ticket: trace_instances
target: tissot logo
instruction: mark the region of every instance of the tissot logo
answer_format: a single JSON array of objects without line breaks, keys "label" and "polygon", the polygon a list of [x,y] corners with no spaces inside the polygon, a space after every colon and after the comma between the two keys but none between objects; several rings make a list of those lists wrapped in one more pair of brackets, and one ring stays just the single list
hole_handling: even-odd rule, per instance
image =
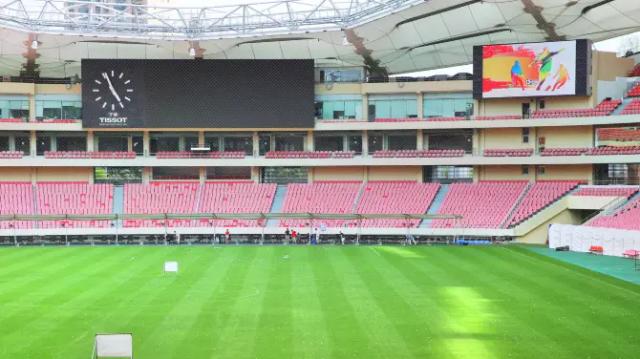
[{"label": "tissot logo", "polygon": [[100,125],[107,126],[126,126],[127,124],[128,117],[120,116],[119,117],[117,113],[109,113],[109,117],[99,117],[99,119]]}]

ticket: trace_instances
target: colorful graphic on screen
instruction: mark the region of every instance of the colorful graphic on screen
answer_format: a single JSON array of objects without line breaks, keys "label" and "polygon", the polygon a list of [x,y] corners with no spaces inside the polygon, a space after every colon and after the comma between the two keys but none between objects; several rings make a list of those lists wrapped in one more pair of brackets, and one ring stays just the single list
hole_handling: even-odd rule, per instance
[{"label": "colorful graphic on screen", "polygon": [[562,41],[560,42],[552,42],[517,44],[489,45],[482,47],[482,94],[484,98],[523,97],[576,95],[576,41]]}]

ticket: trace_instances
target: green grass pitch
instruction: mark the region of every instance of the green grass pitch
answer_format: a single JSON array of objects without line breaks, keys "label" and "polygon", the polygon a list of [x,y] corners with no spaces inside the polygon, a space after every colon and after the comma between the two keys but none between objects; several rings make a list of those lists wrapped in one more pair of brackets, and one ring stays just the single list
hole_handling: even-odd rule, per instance
[{"label": "green grass pitch", "polygon": [[[194,247],[100,247],[0,248],[0,359],[90,358],[95,332],[133,332],[135,358],[148,359],[175,358],[514,358],[637,358],[640,348],[640,287],[548,258],[518,247],[347,247],[332,246]],[[166,276],[162,271],[164,260],[179,260],[180,273]]]}]

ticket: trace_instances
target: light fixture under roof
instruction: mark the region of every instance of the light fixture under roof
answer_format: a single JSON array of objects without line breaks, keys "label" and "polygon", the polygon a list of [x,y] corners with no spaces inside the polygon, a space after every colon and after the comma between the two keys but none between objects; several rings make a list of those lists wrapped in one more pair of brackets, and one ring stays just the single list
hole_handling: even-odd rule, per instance
[{"label": "light fixture under roof", "polygon": [[37,40],[33,40],[30,47],[35,50],[38,48],[38,44],[39,45]]},{"label": "light fixture under roof", "polygon": [[196,51],[194,47],[190,47],[189,51],[189,55],[193,57],[195,57],[196,53]]}]

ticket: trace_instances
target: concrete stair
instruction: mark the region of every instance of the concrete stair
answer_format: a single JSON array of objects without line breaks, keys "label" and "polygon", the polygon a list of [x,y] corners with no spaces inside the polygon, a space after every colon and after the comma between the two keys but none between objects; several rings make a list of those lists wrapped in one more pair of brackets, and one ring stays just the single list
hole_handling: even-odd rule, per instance
[{"label": "concrete stair", "polygon": [[[287,191],[287,185],[278,185],[276,190],[270,211],[270,213],[280,213],[282,209],[286,195]],[[269,227],[278,227],[280,220],[278,219],[268,219],[266,226]]]},{"label": "concrete stair", "polygon": [[[427,209],[427,214],[436,214],[441,206],[448,192],[449,186],[448,184],[441,184],[441,185],[428,210]],[[431,224],[432,219],[425,219],[420,223],[419,228],[429,228]]]}]

